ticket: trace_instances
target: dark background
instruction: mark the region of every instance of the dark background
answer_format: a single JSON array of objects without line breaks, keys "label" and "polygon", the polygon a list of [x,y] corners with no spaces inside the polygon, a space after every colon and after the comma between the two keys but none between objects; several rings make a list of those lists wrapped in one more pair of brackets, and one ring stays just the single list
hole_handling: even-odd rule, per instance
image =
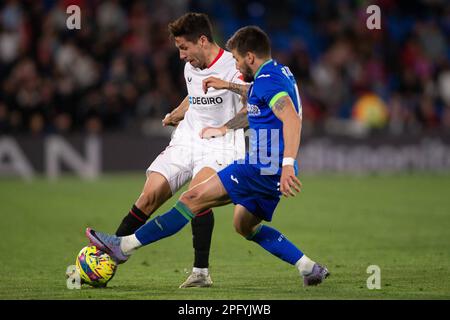
[{"label": "dark background", "polygon": [[[418,159],[436,158],[437,169],[450,168],[450,16],[450,2],[441,0],[401,1],[333,1],[329,0],[311,1],[193,1],[187,0],[165,1],[69,1],[65,0],[23,1],[0,1],[0,137],[12,137],[34,168],[40,171],[46,161],[44,149],[46,138],[53,134],[61,135],[82,155],[85,138],[93,133],[102,139],[102,170],[143,170],[168,142],[173,129],[161,127],[161,119],[181,102],[186,93],[182,61],[167,31],[167,24],[188,11],[205,12],[211,17],[216,42],[223,47],[227,39],[240,27],[254,23],[267,31],[272,41],[274,58],[290,67],[298,82],[303,106],[302,160],[319,170],[325,169],[338,170],[337,165],[316,165],[321,161],[338,158],[347,163],[362,161],[357,158],[341,158],[354,151],[364,158],[376,157],[383,146],[390,147],[385,158],[402,162],[400,170],[433,169],[434,164],[422,165]],[[81,30],[69,30],[65,24],[69,16],[65,9],[73,3],[81,8]],[[367,6],[377,4],[381,13],[381,30],[369,30],[366,25],[368,17]],[[371,172],[371,164],[361,166]],[[0,156],[2,162],[8,161],[7,156]],[[353,145],[364,149],[360,152]]]},{"label": "dark background", "polygon": [[[74,1],[20,1],[11,0],[0,2],[0,133],[43,135],[53,133],[126,131],[149,132],[165,114],[177,106],[186,93],[183,75],[183,63],[179,61],[178,52],[168,36],[167,24],[189,10],[208,13],[213,23],[216,41],[222,46],[233,32],[244,25],[256,24],[268,32],[272,40],[274,58],[290,67],[299,83],[303,105],[305,134],[319,132],[331,133],[349,131],[352,119],[369,125],[369,131],[394,135],[436,132],[444,134],[450,130],[450,3],[442,0],[402,1],[288,1],[228,1]],[[66,9],[71,3],[81,7],[81,30],[68,30],[66,26]],[[368,30],[366,7],[376,3],[381,9],[381,30]],[[358,107],[374,111],[372,116],[364,116]],[[334,120],[343,120],[344,130]]]}]

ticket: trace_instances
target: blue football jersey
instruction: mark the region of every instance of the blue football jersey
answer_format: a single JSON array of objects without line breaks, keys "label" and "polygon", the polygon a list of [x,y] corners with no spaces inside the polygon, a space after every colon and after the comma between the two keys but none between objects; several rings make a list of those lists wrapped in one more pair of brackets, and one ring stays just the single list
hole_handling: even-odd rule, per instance
[{"label": "blue football jersey", "polygon": [[271,109],[278,100],[284,96],[289,96],[293,102],[297,112],[301,115],[302,109],[298,88],[294,77],[289,68],[273,60],[269,60],[262,65],[255,74],[253,83],[249,88],[247,105],[249,126],[249,152],[246,160],[260,168],[266,169],[266,174],[280,174],[284,150],[283,124],[275,115]]}]

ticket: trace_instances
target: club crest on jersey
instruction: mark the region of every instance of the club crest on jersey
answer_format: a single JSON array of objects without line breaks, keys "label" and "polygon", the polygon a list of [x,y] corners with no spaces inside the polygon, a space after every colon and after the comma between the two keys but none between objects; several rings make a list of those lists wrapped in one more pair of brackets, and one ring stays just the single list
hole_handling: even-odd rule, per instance
[{"label": "club crest on jersey", "polygon": [[251,104],[247,104],[247,111],[249,116],[258,116],[262,113],[261,112],[258,106],[256,105]]}]

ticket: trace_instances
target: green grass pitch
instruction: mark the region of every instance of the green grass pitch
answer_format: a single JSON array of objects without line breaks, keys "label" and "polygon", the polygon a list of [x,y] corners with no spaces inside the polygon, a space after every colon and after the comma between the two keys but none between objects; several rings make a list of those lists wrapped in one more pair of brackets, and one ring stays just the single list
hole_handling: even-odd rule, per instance
[{"label": "green grass pitch", "polygon": [[[214,287],[206,289],[178,289],[179,284],[184,281],[192,265],[193,254],[190,225],[174,236],[139,250],[126,264],[120,266],[114,278],[104,290],[84,287],[80,290],[67,290],[64,273],[68,265],[73,264],[77,253],[86,243],[83,231],[88,225],[102,231],[113,232],[140,192],[144,181],[144,175],[122,175],[106,176],[96,182],[86,182],[69,176],[55,183],[42,179],[29,183],[9,178],[0,180],[0,299],[252,299],[450,299],[450,174],[430,174],[362,176],[326,175],[300,176],[305,190],[295,198],[282,199],[271,224],[282,232],[312,258],[328,266],[331,276],[325,283],[317,287],[304,288],[295,268],[269,254],[257,245],[240,237],[232,228],[232,205],[215,209],[216,221],[211,253],[211,271]],[[369,290],[365,283],[369,276],[366,272],[368,265],[378,265],[381,269],[381,290]],[[156,213],[162,213],[175,202],[173,198]]]}]

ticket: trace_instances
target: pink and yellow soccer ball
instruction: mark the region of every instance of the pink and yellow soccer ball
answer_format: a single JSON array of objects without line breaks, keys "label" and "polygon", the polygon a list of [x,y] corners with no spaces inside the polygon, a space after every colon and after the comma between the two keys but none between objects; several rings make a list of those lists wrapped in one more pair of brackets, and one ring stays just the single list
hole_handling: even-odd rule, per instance
[{"label": "pink and yellow soccer ball", "polygon": [[81,283],[85,283],[94,287],[106,287],[107,283],[112,279],[115,274],[117,267],[116,262],[106,253],[93,246],[87,246],[82,248],[76,259],[76,267],[81,279]]}]

